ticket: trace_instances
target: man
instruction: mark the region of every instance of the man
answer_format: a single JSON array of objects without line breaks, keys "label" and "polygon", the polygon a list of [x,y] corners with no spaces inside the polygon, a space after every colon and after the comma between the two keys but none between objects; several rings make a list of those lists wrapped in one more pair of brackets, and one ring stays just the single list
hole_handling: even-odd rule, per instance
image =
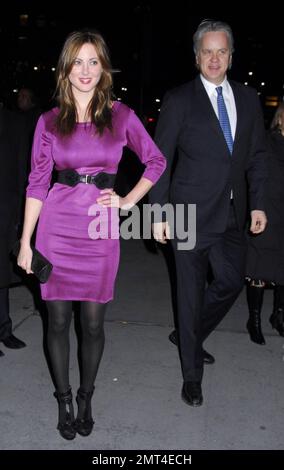
[{"label": "man", "polygon": [[[249,196],[249,205],[251,221],[250,230],[256,234],[264,230],[266,223],[263,198],[264,189],[266,145],[262,114],[257,94],[253,89],[227,79],[226,74],[232,63],[233,38],[230,26],[220,21],[205,20],[199,26],[193,38],[196,61],[200,74],[196,79],[167,93],[164,99],[156,132],[156,142],[168,161],[167,169],[151,193],[150,202],[163,205],[169,201],[174,205],[196,204],[196,243],[193,249],[182,249],[175,232],[173,242],[177,274],[178,320],[179,345],[183,377],[182,398],[190,406],[201,406],[203,401],[201,384],[203,373],[204,358],[202,344],[227,313],[238,296],[243,286],[245,274],[246,243],[244,230],[247,211],[247,191]],[[154,239],[164,244],[169,236],[168,221],[153,224]],[[206,277],[210,264],[213,272],[213,280],[206,288]],[[178,156],[171,182],[170,180],[175,150]]]},{"label": "man", "polygon": [[[0,178],[0,256],[1,261],[0,268],[0,341],[8,348],[17,349],[25,347],[25,343],[12,334],[12,322],[9,312],[9,286],[12,282],[19,281],[13,272],[10,256],[11,249],[17,237],[17,227],[20,221],[23,196],[27,170],[28,140],[28,133],[21,117],[16,114],[2,108],[0,108],[0,163],[1,167]],[[0,357],[5,355],[0,349]]]}]

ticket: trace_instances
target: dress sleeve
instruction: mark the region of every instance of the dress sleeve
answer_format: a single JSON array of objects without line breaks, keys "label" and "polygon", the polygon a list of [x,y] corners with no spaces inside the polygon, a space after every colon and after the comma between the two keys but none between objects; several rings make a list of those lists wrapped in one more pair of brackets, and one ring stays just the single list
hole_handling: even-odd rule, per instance
[{"label": "dress sleeve", "polygon": [[32,148],[31,159],[31,171],[29,177],[29,182],[26,193],[27,197],[31,197],[43,201],[46,199],[50,185],[52,172],[54,163],[53,163],[51,147],[51,134],[47,131],[44,116],[40,116],[35,130]]},{"label": "dress sleeve", "polygon": [[142,176],[148,179],[155,184],[166,168],[166,160],[165,158],[148,133],[142,123],[133,111],[131,109],[129,114],[126,132],[127,142],[127,146],[136,153],[140,160],[146,167]]}]

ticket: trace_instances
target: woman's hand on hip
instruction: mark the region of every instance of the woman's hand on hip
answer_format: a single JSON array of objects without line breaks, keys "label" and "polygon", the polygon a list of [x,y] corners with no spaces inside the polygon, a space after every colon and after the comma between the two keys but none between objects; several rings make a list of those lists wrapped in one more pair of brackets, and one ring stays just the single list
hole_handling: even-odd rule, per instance
[{"label": "woman's hand on hip", "polygon": [[122,209],[126,210],[130,209],[133,205],[128,201],[126,197],[121,197],[115,193],[116,192],[112,189],[104,189],[100,191],[101,196],[97,199],[97,204],[101,204],[105,207],[119,208]]}]

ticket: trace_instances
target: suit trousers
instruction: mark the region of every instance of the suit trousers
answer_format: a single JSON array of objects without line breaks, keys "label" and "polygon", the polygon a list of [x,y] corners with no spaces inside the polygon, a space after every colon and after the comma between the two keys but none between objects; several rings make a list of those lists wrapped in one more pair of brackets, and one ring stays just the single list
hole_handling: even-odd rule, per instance
[{"label": "suit trousers", "polygon": [[8,287],[4,287],[6,288],[0,288],[0,341],[4,340],[5,339],[12,334],[12,323],[11,319],[9,315],[9,291]]},{"label": "suit trousers", "polygon": [[[173,245],[177,274],[178,324],[181,364],[184,381],[202,381],[203,371],[202,343],[215,328],[224,317],[231,307],[241,291],[244,285],[247,244],[244,232],[238,229],[233,204],[231,203],[226,229],[224,233],[198,233],[195,247],[191,250],[177,250],[177,239],[173,240]],[[205,284],[210,263],[213,275],[212,283]]]}]

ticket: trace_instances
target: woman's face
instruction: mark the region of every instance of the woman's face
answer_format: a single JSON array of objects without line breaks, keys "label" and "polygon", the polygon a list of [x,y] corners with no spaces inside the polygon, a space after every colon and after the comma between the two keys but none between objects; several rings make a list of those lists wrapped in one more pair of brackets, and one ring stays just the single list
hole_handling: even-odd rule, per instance
[{"label": "woman's face", "polygon": [[92,95],[96,86],[100,80],[103,70],[101,63],[98,57],[97,51],[93,44],[89,43],[85,43],[78,52],[77,56],[75,57],[73,66],[69,75],[69,79],[72,86],[73,93],[76,95],[79,93],[87,93]]}]

